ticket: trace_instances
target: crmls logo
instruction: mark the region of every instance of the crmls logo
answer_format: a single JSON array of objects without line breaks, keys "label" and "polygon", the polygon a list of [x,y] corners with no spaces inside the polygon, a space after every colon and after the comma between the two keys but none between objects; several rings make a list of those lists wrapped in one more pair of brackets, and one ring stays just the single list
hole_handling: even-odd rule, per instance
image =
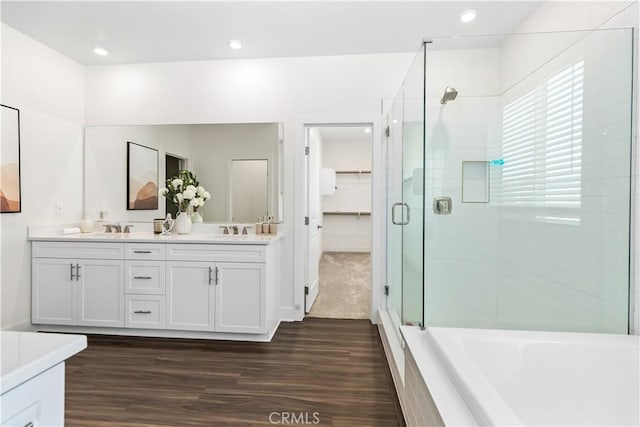
[{"label": "crmls logo", "polygon": [[269,421],[271,424],[290,425],[314,425],[319,424],[320,420],[318,412],[308,413],[310,412],[273,412],[269,414]]}]

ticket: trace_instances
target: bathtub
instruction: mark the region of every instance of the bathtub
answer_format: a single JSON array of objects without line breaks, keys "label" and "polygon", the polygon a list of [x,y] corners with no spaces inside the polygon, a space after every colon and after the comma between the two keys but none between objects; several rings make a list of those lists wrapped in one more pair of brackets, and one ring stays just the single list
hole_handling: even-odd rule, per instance
[{"label": "bathtub", "polygon": [[640,375],[639,336],[575,333],[466,329],[431,327],[423,331],[413,327],[401,327],[407,350],[423,376],[425,384],[444,425],[476,425],[632,426],[640,426]]}]

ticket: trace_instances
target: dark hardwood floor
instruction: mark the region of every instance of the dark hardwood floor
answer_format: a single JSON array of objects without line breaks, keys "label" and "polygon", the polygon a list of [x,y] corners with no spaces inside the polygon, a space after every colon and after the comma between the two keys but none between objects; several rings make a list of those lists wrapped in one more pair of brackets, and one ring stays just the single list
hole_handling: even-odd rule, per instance
[{"label": "dark hardwood floor", "polygon": [[307,319],[297,323],[282,323],[272,343],[242,343],[238,342],[101,336],[89,336],[89,348],[67,361],[66,388],[66,426],[215,426],[309,425],[343,427],[404,426],[393,384],[385,359],[377,328],[366,320]]}]

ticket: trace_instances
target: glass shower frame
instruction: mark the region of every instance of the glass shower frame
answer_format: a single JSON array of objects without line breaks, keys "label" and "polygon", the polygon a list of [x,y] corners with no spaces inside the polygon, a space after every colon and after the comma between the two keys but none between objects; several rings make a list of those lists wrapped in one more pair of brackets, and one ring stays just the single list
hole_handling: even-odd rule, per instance
[{"label": "glass shower frame", "polygon": [[[397,324],[444,326],[627,333],[630,320],[630,234],[633,125],[632,121],[633,31],[629,28],[562,32],[438,38],[422,44],[386,119],[390,135],[387,140],[388,175],[387,278],[389,293],[386,306]],[[488,203],[461,203],[461,194],[454,195],[452,216],[438,216],[439,226],[432,221],[431,198],[448,194],[446,178],[434,176],[434,171],[447,170],[447,157],[433,151],[442,141],[433,131],[438,119],[434,107],[451,114],[457,109],[468,108],[469,121],[457,119],[456,126],[462,128],[475,120],[491,130],[486,132],[488,141],[503,140],[506,99],[517,100],[516,94],[540,76],[540,90],[548,92],[564,78],[557,73],[564,71],[572,75],[573,85],[582,85],[581,78],[594,80],[594,70],[609,75],[596,83],[602,92],[597,96],[589,90],[574,96],[573,108],[582,103],[580,120],[573,118],[572,126],[593,140],[589,149],[573,157],[571,166],[581,174],[576,182],[565,181],[559,203],[551,190],[528,192],[532,209],[524,210],[507,202],[517,200],[519,188],[504,192],[505,174],[523,173],[514,168],[518,160],[496,144],[472,155],[462,154],[455,162],[486,163]],[[445,44],[475,49],[493,38],[518,41],[529,46],[527,53],[535,63],[531,70],[503,87],[499,93],[504,99],[483,100],[466,87],[457,87],[461,94],[448,105],[438,105],[444,86],[429,83],[438,57],[431,54]],[[522,283],[503,283],[501,290],[515,294],[526,285],[540,294],[506,295],[486,290],[512,271],[482,263],[481,258],[441,264],[443,276],[435,276],[434,254],[458,256],[471,248],[498,251],[512,263],[527,257],[517,251],[532,249],[523,244],[500,247],[500,240],[515,235],[515,231],[528,228],[543,234],[552,228],[562,238],[587,241],[593,251],[587,254],[585,264],[558,251],[573,248],[565,240],[549,247],[539,261],[540,272],[522,276]],[[398,201],[405,202],[411,194],[404,181],[417,156],[403,149],[421,139],[424,184],[420,212],[411,211],[411,220],[422,216],[423,226],[420,233],[406,225],[394,229],[392,205]],[[594,234],[588,229],[578,230],[572,208],[600,196],[603,209],[580,213],[580,219],[585,226],[590,221],[603,230],[611,229],[611,233]],[[597,169],[588,165],[601,160],[617,166],[621,176],[591,175]],[[563,58],[589,56],[592,65],[577,65],[569,72],[562,65]],[[408,257],[422,252],[421,281],[415,280]],[[446,220],[461,214],[471,215],[458,224],[458,229],[447,229]],[[542,162],[551,174],[537,176],[541,181],[552,182],[554,159]],[[422,119],[422,138],[414,138],[406,131]],[[611,195],[597,193],[597,186],[616,181]],[[581,269],[591,271],[594,277],[583,276],[588,285],[583,287],[575,277],[583,273]],[[558,274],[559,287],[537,277]],[[616,275],[610,283],[592,264]],[[421,100],[423,106],[412,111],[411,99]],[[451,180],[462,179],[462,172],[449,171]],[[411,84],[413,74],[422,76],[422,84]],[[457,249],[446,238],[459,235]],[[478,266],[479,275],[470,274],[469,263]],[[553,154],[552,140],[547,137],[547,153]],[[484,223],[477,218],[501,212]],[[424,234],[420,245],[411,241],[418,234]],[[612,251],[595,252],[599,243]],[[560,99],[550,96],[546,102],[551,106]],[[506,310],[501,315],[493,306],[501,304]],[[465,281],[479,286],[465,290]],[[601,125],[598,119],[605,116],[611,121]],[[474,240],[465,240],[465,235],[479,237]],[[485,110],[481,105],[485,100],[490,104]],[[461,279],[447,281],[447,275]],[[479,236],[483,226],[487,236]],[[551,46],[550,50],[540,49],[542,45]],[[616,107],[615,118],[608,117]],[[453,315],[439,317],[445,311]],[[471,67],[464,72],[476,73]],[[456,87],[454,80],[446,85]],[[594,134],[596,127],[602,135]]]}]

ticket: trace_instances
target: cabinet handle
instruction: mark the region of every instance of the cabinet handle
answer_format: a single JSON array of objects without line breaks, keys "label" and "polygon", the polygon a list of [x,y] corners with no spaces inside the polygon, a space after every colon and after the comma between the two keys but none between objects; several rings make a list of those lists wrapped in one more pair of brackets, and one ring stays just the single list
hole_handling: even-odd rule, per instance
[{"label": "cabinet handle", "polygon": [[133,252],[136,254],[150,254],[153,252],[150,250],[134,250]]},{"label": "cabinet handle", "polygon": [[212,283],[212,267],[209,267],[208,276],[208,284],[211,285]]},{"label": "cabinet handle", "polygon": [[153,313],[149,310],[138,310],[134,311],[134,314],[149,314]]},{"label": "cabinet handle", "polygon": [[81,266],[78,264],[76,264],[76,281],[79,281],[79,278],[83,277],[80,274],[80,270]]},{"label": "cabinet handle", "polygon": [[220,271],[219,267],[216,266],[215,275],[215,284],[218,285],[219,283],[219,271]]},{"label": "cabinet handle", "polygon": [[76,267],[72,264],[70,264],[70,279],[72,282],[75,278],[74,271],[74,267]]},{"label": "cabinet handle", "polygon": [[27,423],[22,427],[34,427],[34,423],[33,422],[29,422]]},{"label": "cabinet handle", "polygon": [[149,280],[153,278],[150,276],[134,276],[134,279],[147,280]]}]

